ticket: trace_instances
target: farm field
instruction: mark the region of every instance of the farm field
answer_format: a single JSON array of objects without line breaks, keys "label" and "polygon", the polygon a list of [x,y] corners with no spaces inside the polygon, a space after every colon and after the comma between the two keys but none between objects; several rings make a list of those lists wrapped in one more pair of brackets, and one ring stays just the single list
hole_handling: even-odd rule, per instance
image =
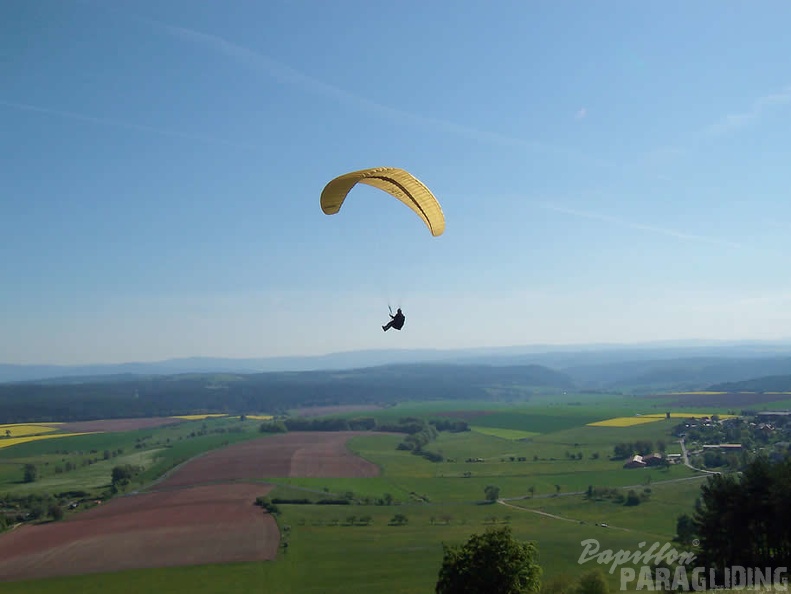
[{"label": "farm field", "polygon": [[[99,498],[103,489],[109,486],[112,468],[117,465],[127,463],[142,465],[144,471],[135,479],[138,487],[160,477],[163,473],[197,455],[236,442],[261,437],[257,430],[260,423],[256,421],[241,422],[236,419],[217,419],[207,423],[200,421],[184,421],[162,424],[160,419],[120,419],[111,423],[122,422],[121,428],[131,425],[142,428],[124,431],[105,421],[89,421],[102,424],[92,428],[103,427],[105,431],[72,436],[62,433],[47,433],[48,439],[20,443],[11,447],[0,448],[0,492],[12,495],[41,492],[55,493],[72,490],[91,490]],[[36,482],[26,483],[22,481],[24,464],[33,463],[39,472]]]},{"label": "farm field", "polygon": [[472,425],[470,425],[471,430],[480,433],[509,440],[521,440],[540,435],[540,433],[526,431],[515,429],[510,429],[495,427],[487,427]]},{"label": "farm field", "polygon": [[73,437],[88,434],[86,433],[46,433],[16,437],[9,437],[5,438],[0,441],[0,448],[5,448],[26,443],[52,439]]},{"label": "farm field", "polygon": [[379,468],[352,455],[342,446],[351,435],[343,433],[294,433],[269,436],[213,451],[177,468],[173,473],[147,490],[115,498],[82,514],[76,514],[64,521],[24,526],[0,537],[0,580],[7,580],[112,571],[145,567],[249,561],[275,558],[280,533],[272,517],[253,504],[257,497],[265,495],[272,486],[248,482],[262,478],[264,471],[285,476],[376,476]]},{"label": "farm field", "polygon": [[280,536],[273,518],[250,504],[256,497],[266,493],[267,487],[251,484],[202,486],[174,491],[148,493],[118,498],[61,522],[20,527],[0,538],[0,580],[14,580],[122,570],[155,566],[192,565],[275,559]]},{"label": "farm field", "polygon": [[226,447],[202,456],[178,468],[163,480],[155,485],[156,490],[200,484],[206,482],[232,481],[251,478],[305,476],[324,477],[365,476],[376,476],[380,470],[374,464],[356,457],[346,450],[345,441],[357,434],[352,432],[314,432],[308,433],[296,432],[265,437]]},{"label": "farm field", "polygon": [[102,420],[82,421],[63,423],[58,427],[63,431],[82,432],[122,432],[159,427],[178,424],[187,419],[172,417],[153,417],[151,418],[113,419]]},{"label": "farm field", "polygon": [[[442,559],[442,543],[459,543],[488,526],[509,524],[517,537],[538,542],[545,581],[579,575],[590,567],[578,565],[582,539],[598,538],[603,548],[634,550],[641,541],[671,541],[677,516],[691,511],[705,477],[680,464],[665,468],[623,469],[623,460],[610,460],[614,444],[647,439],[671,454],[681,450],[671,431],[680,419],[664,419],[664,413],[632,406],[634,398],[606,398],[598,404],[579,405],[575,394],[565,403],[411,403],[362,411],[343,411],[339,415],[394,420],[405,416],[466,418],[477,430],[458,433],[441,432],[425,449],[442,454],[444,462],[433,462],[397,448],[404,434],[349,432],[299,432],[261,436],[256,419],[212,418],[115,433],[96,434],[59,440],[87,451],[115,447],[125,451],[118,457],[79,470],[69,488],[89,480],[88,469],[102,463],[106,483],[113,464],[136,461],[144,470],[130,487],[137,493],[118,497],[88,511],[69,515],[64,521],[19,530],[57,528],[45,541],[61,543],[71,522],[108,522],[120,533],[150,524],[163,505],[188,508],[187,497],[202,492],[220,509],[230,504],[222,493],[239,494],[239,531],[244,535],[241,507],[268,525],[258,530],[259,544],[235,545],[206,533],[192,538],[194,561],[174,559],[169,567],[137,568],[120,563],[95,567],[76,552],[50,554],[62,564],[85,562],[86,570],[103,572],[18,582],[23,573],[4,574],[3,592],[138,592],[141,585],[154,583],[166,592],[225,592],[230,584],[242,591],[303,592],[426,592],[432,589]],[[53,460],[64,452],[37,442],[0,450],[0,490],[23,488],[4,478],[5,462]],[[642,493],[643,501],[632,508],[607,499],[592,502],[583,495],[589,486]],[[589,426],[593,422],[637,413],[662,416],[641,426]],[[266,492],[270,497],[314,503],[279,503],[280,514],[273,519],[251,503]],[[209,540],[233,558],[201,556]],[[484,489],[491,485],[499,487],[501,503],[486,503]],[[352,505],[320,505],[318,499],[351,497]],[[17,572],[37,564],[16,559]],[[403,525],[391,525],[399,513],[407,519]],[[39,485],[47,486],[54,476],[44,474]],[[0,559],[6,539],[10,534],[0,534]],[[608,575],[612,588],[617,588],[617,575]],[[242,550],[262,555],[244,558]],[[190,532],[186,524],[170,528]],[[101,547],[119,546],[106,539]],[[16,541],[13,550],[26,550]]]},{"label": "farm field", "polygon": [[56,431],[57,427],[56,425],[42,424],[0,424],[0,438],[13,438],[46,433]]}]

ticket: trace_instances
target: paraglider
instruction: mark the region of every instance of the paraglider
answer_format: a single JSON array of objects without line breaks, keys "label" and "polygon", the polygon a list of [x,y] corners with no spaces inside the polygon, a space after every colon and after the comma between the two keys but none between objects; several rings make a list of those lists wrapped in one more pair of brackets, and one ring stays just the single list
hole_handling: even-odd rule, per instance
[{"label": "paraglider", "polygon": [[372,186],[389,194],[401,201],[420,217],[435,237],[441,236],[445,229],[445,219],[441,206],[430,190],[419,180],[405,170],[391,167],[377,167],[347,173],[332,180],[323,189],[320,200],[322,211],[329,216],[338,213],[347,196],[354,186],[360,183]]},{"label": "paraglider", "polygon": [[[419,180],[410,173],[402,169],[390,167],[377,167],[350,172],[337,177],[326,184],[321,194],[320,203],[323,212],[328,215],[337,214],[351,190],[359,183],[372,186],[389,194],[399,200],[420,217],[434,237],[441,236],[445,229],[445,219],[441,206],[431,191]],[[394,315],[390,309],[390,321],[381,328],[385,332],[391,328],[401,330],[405,322],[405,317],[400,307]]]},{"label": "paraglider", "polygon": [[405,322],[405,317],[402,311],[399,307],[395,315],[390,314],[391,320],[388,324],[382,326],[383,331],[387,331],[391,328],[395,328],[397,330],[401,330]]}]

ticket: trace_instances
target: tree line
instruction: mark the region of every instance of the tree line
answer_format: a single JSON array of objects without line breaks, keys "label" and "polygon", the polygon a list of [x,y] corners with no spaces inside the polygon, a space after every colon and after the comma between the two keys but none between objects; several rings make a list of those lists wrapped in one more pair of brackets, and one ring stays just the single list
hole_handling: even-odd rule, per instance
[{"label": "tree line", "polygon": [[93,379],[80,383],[29,382],[0,384],[0,408],[3,412],[1,423],[69,421],[99,419],[166,416],[189,414],[197,411],[236,414],[252,411],[280,414],[297,407],[366,404],[392,404],[400,401],[485,399],[489,388],[510,379],[524,386],[560,389],[571,385],[568,377],[547,368],[533,365],[506,367],[467,365],[422,364],[390,366],[352,370],[339,377],[337,373],[327,371],[248,374],[235,375],[232,382],[214,374],[196,374],[126,377],[121,380]]},{"label": "tree line", "polygon": [[712,569],[722,584],[725,569],[734,566],[777,569],[787,567],[791,554],[791,456],[774,463],[762,455],[745,465],[742,473],[712,475],[702,489],[693,514],[684,514],[677,519],[677,541],[687,545],[697,543],[698,564]]}]

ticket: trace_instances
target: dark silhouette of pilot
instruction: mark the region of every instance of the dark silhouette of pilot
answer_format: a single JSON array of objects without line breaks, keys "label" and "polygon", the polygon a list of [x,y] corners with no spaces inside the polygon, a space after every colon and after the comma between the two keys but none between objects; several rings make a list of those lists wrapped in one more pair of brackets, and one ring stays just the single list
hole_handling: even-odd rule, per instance
[{"label": "dark silhouette of pilot", "polygon": [[382,326],[383,331],[387,331],[391,328],[394,328],[398,330],[401,330],[405,322],[405,317],[400,308],[398,308],[395,315],[390,314],[391,320],[387,325]]}]

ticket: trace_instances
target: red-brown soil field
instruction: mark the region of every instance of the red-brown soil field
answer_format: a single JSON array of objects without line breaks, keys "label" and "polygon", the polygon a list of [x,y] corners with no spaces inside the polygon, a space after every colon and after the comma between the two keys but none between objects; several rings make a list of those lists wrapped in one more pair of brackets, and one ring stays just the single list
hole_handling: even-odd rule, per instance
[{"label": "red-brown soil field", "polygon": [[266,485],[228,484],[189,488],[171,492],[157,492],[120,497],[64,521],[25,526],[0,536],[0,580],[5,581],[124,570],[138,568],[264,560],[275,558],[279,542],[279,530],[273,518],[254,505],[255,498],[267,493],[270,488]]},{"label": "red-brown soil field", "polygon": [[168,417],[154,417],[152,418],[137,418],[100,420],[73,422],[64,423],[56,426],[59,430],[71,433],[94,432],[118,432],[157,427],[176,424],[184,422],[184,419]]},{"label": "red-brown soil field", "polygon": [[183,464],[147,492],[114,498],[103,504],[59,522],[25,526],[0,535],[0,581],[6,581],[116,571],[127,569],[274,559],[279,545],[279,532],[275,520],[254,504],[255,498],[266,494],[271,487],[262,483],[252,484],[244,480],[269,477],[368,477],[380,474],[377,466],[354,455],[346,449],[346,441],[357,432],[297,432],[268,436],[209,452]]},{"label": "red-brown soil field", "polygon": [[651,396],[655,398],[663,398],[667,400],[669,405],[673,405],[681,407],[737,407],[748,408],[786,399],[787,396],[771,394],[726,393],[720,394],[678,393],[665,395]]},{"label": "red-brown soil field", "polygon": [[205,454],[178,468],[154,488],[159,489],[186,486],[219,481],[229,481],[273,477],[368,477],[379,476],[379,467],[353,454],[346,448],[346,442],[351,436],[363,434],[358,432],[292,432],[237,444]]}]

